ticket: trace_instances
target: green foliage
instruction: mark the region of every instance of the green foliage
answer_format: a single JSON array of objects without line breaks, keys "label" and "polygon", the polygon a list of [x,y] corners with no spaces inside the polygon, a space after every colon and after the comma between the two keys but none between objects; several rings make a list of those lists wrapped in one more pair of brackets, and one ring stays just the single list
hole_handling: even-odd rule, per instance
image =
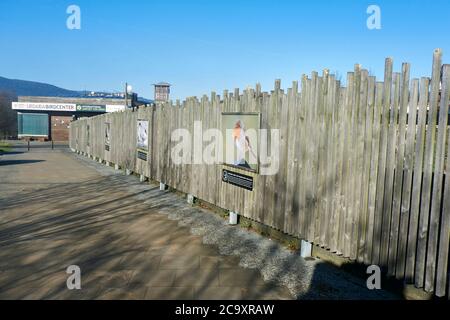
[{"label": "green foliage", "polygon": [[242,220],[241,227],[246,229],[248,230],[252,228],[252,223],[250,221],[246,220],[244,220],[243,222]]},{"label": "green foliage", "polygon": [[299,245],[298,241],[294,240],[290,240],[287,245],[289,250],[296,251],[300,250],[299,249]]},{"label": "green foliage", "polygon": [[6,143],[7,142],[0,141],[0,153],[6,152],[10,151],[10,146],[11,148],[10,144]]}]

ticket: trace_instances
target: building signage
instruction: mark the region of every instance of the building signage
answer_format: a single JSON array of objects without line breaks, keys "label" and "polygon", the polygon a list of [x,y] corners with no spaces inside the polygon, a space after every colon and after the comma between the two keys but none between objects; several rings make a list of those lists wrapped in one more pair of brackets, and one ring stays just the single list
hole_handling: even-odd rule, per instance
[{"label": "building signage", "polygon": [[241,174],[224,169],[223,168],[222,180],[223,182],[251,191],[253,191],[253,177],[246,175]]},{"label": "building signage", "polygon": [[106,111],[106,106],[104,105],[77,105],[77,111],[82,112],[99,112],[105,113]]},{"label": "building signage", "polygon": [[124,105],[107,105],[105,106],[106,110],[107,113],[111,113],[120,111],[124,111],[126,108],[126,106]]},{"label": "building signage", "polygon": [[70,104],[48,103],[40,103],[18,102],[13,102],[12,105],[12,109],[17,110],[24,110],[45,111],[55,111],[72,112],[76,111],[76,104]]}]

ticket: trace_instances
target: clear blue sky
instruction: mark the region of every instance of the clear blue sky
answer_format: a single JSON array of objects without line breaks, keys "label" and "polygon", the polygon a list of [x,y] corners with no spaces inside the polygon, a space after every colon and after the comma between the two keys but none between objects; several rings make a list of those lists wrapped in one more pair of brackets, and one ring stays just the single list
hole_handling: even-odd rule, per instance
[{"label": "clear blue sky", "polygon": [[[301,74],[325,68],[339,72],[344,78],[346,72],[352,70],[355,63],[360,63],[378,77],[383,77],[384,57],[394,57],[395,69],[399,70],[403,61],[412,62],[412,76],[430,75],[433,48],[441,47],[444,51],[444,62],[450,62],[450,0],[423,1],[411,0],[407,1],[319,0],[315,1],[261,0],[130,0],[126,1],[112,0],[0,0],[0,75],[5,77],[46,82],[69,89],[120,90],[127,80],[141,96],[152,98],[153,94],[152,83],[166,81],[173,84],[172,97],[182,99],[187,96],[207,94],[213,90],[221,94],[224,89],[242,88],[260,81],[265,91],[273,88],[274,79],[281,78],[283,87],[290,86],[292,80],[300,79]],[[382,11],[382,30],[371,30],[366,27],[367,7],[372,4],[378,4]],[[66,29],[67,6],[75,4],[81,7],[81,30]]]}]

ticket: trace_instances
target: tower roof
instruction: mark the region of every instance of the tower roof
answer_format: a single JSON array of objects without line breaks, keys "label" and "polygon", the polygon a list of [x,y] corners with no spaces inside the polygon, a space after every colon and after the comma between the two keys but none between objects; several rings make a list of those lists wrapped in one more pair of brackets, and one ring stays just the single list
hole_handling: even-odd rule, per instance
[{"label": "tower roof", "polygon": [[170,83],[164,82],[160,82],[152,85],[157,86],[166,86],[170,87],[171,85]]}]

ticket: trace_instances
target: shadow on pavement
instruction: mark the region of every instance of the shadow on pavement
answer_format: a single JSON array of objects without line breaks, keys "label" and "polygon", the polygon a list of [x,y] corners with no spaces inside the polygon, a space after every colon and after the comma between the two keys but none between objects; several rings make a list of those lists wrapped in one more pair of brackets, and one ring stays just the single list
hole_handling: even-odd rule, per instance
[{"label": "shadow on pavement", "polygon": [[0,155],[17,155],[22,154],[25,152],[15,151],[8,151],[6,152],[0,152]]},{"label": "shadow on pavement", "polygon": [[28,164],[44,162],[46,160],[0,160],[0,166],[17,165]]}]

